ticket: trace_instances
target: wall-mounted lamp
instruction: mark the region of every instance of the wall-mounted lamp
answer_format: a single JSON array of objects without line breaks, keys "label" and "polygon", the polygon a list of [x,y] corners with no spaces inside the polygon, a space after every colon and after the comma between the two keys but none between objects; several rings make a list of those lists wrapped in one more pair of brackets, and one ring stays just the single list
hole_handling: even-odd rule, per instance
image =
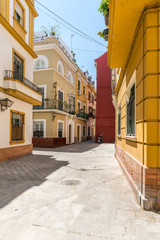
[{"label": "wall-mounted lamp", "polygon": [[10,100],[7,98],[3,99],[0,99],[1,111],[5,111],[7,108],[11,107],[14,102]]},{"label": "wall-mounted lamp", "polygon": [[52,120],[53,122],[56,116],[56,113],[53,113],[52,116]]}]

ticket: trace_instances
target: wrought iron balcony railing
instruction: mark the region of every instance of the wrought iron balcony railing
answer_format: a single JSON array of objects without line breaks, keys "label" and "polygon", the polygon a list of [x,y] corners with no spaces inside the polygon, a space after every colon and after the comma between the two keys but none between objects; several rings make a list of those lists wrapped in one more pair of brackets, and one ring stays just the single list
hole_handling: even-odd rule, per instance
[{"label": "wrought iron balcony railing", "polygon": [[78,117],[88,120],[88,114],[84,113],[85,112],[78,111],[77,113],[77,117]]},{"label": "wrought iron balcony railing", "polygon": [[64,102],[61,100],[50,99],[46,98],[43,102],[42,105],[38,106],[33,106],[34,111],[35,110],[48,109],[55,109],[75,115],[75,107],[74,105],[70,105],[65,102]]},{"label": "wrought iron balcony railing", "polygon": [[36,91],[40,93],[40,88],[32,82],[28,80],[28,79],[24,77],[20,74],[14,71],[9,70],[5,70],[5,77],[3,78],[15,79],[23,83],[27,86]]}]

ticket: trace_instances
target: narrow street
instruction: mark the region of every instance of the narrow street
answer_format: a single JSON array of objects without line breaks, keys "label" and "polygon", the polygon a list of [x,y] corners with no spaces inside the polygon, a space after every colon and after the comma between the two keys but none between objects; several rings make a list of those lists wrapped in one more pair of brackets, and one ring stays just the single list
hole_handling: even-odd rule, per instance
[{"label": "narrow street", "polygon": [[0,163],[0,240],[110,240],[125,240],[160,239],[160,216],[158,213],[143,211],[140,206],[136,203],[134,196],[114,156],[114,144],[106,144],[98,145],[90,141],[54,149],[44,149],[34,150],[34,154],[13,160]]}]

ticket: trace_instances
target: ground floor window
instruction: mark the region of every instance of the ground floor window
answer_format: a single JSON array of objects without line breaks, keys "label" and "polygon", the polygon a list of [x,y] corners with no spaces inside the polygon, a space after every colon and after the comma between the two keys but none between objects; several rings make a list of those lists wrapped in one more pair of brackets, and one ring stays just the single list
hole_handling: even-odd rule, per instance
[{"label": "ground floor window", "polygon": [[61,138],[63,137],[63,122],[58,122],[58,137]]},{"label": "ground floor window", "polygon": [[118,135],[121,135],[121,108],[119,108],[118,111]]},{"label": "ground floor window", "polygon": [[23,113],[11,111],[11,141],[23,141],[24,139],[24,120],[25,114]]},{"label": "ground floor window", "polygon": [[85,134],[86,130],[85,126],[83,126],[83,127],[83,137],[85,137],[86,133]]},{"label": "ground floor window", "polygon": [[42,121],[34,121],[33,128],[33,137],[37,138],[44,137],[44,122]]},{"label": "ground floor window", "polygon": [[131,89],[130,91],[130,95],[129,100],[127,104],[127,135],[132,136],[130,135],[135,135],[135,84],[134,84]]}]

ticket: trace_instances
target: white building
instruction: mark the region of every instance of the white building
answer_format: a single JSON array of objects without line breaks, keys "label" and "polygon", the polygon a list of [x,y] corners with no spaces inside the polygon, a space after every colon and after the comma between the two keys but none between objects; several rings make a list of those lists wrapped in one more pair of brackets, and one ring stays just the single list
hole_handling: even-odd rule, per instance
[{"label": "white building", "polygon": [[[0,161],[6,160],[15,157],[32,152],[32,105],[40,105],[42,102],[42,97],[39,92],[39,88],[33,83],[33,58],[37,57],[34,51],[34,17],[38,16],[38,15],[34,7],[34,0],[0,0]],[[6,109],[7,101],[10,106]],[[6,101],[3,99],[9,99]]]}]

